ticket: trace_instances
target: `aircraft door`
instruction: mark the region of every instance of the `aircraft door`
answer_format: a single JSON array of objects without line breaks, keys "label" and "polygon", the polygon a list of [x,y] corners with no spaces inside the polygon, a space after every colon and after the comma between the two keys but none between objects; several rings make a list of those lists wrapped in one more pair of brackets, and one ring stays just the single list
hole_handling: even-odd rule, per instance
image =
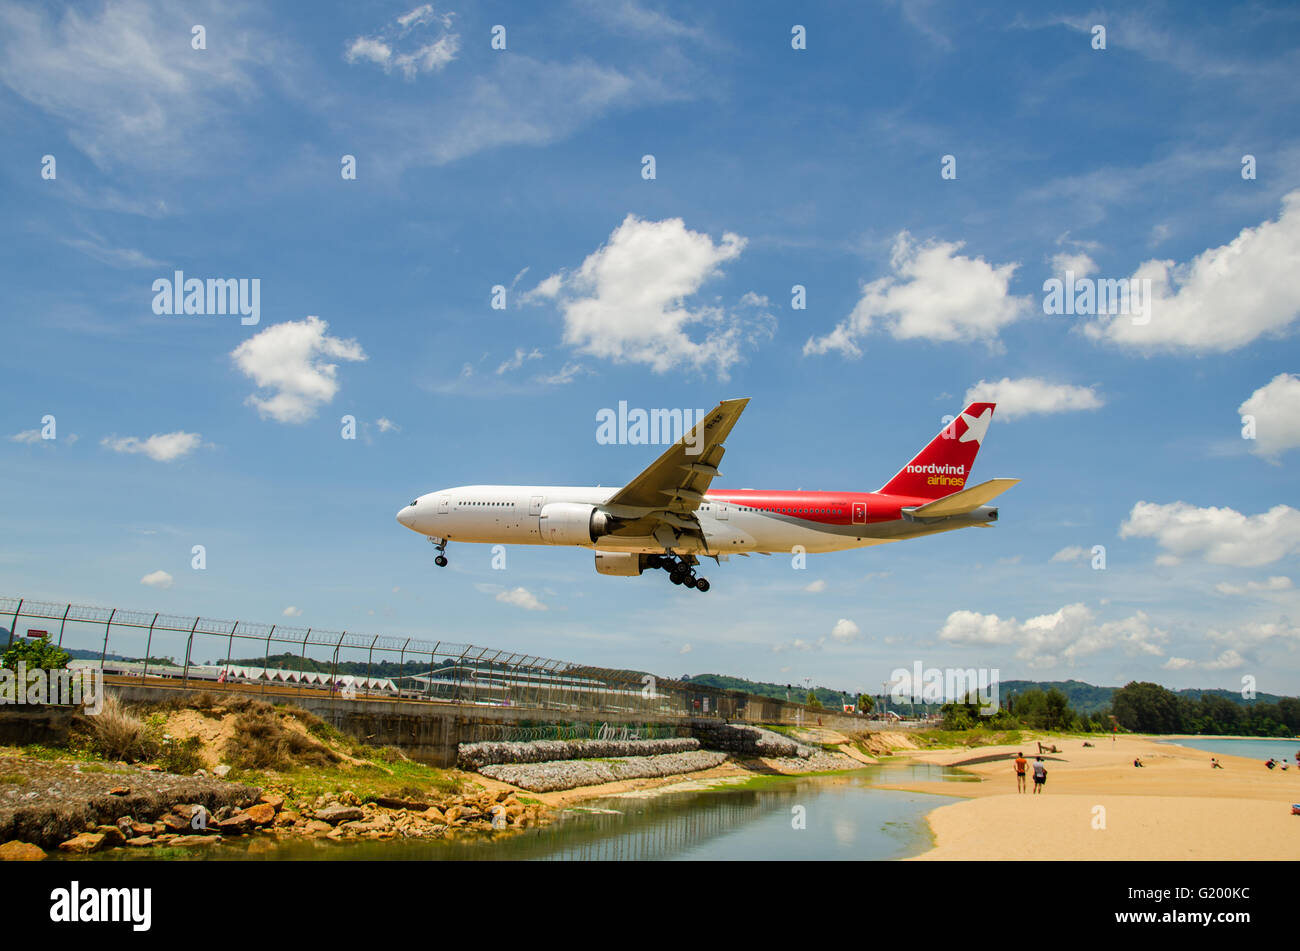
[{"label": "aircraft door", "polygon": [[854,524],[866,524],[866,504],[863,502],[854,502],[852,505],[852,520]]}]

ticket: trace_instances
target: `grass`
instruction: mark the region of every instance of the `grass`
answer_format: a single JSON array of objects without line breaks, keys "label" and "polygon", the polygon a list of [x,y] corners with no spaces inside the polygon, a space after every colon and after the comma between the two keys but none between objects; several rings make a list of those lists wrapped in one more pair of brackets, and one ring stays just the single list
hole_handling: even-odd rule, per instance
[{"label": "grass", "polygon": [[363,801],[381,797],[400,798],[418,800],[456,794],[466,791],[468,785],[460,775],[407,760],[382,768],[373,762],[362,766],[337,766],[292,769],[278,772],[260,771],[232,771],[227,779],[258,785],[285,795],[287,802],[294,805],[308,805],[321,795],[351,792]]},{"label": "grass", "polygon": [[27,778],[19,774],[0,774],[0,784],[11,785],[23,785],[27,782]]},{"label": "grass", "polygon": [[286,770],[301,767],[330,767],[341,761],[339,755],[318,740],[288,728],[281,721],[281,712],[266,704],[259,704],[239,713],[234,724],[234,734],[227,742],[223,751],[225,760],[232,766],[247,770]]}]

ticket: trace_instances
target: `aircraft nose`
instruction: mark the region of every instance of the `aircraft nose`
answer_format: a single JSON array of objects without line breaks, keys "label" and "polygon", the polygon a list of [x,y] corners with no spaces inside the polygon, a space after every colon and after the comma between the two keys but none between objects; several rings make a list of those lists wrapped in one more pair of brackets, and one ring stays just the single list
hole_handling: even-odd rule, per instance
[{"label": "aircraft nose", "polygon": [[396,520],[405,527],[413,530],[416,516],[416,509],[414,505],[409,504],[399,510],[396,516]]}]

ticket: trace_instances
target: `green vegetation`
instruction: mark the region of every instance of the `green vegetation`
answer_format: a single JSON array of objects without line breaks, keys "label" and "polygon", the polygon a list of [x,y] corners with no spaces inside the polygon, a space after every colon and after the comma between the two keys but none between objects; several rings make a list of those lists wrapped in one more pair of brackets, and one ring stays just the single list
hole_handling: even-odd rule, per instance
[{"label": "green vegetation", "polygon": [[[1270,737],[1291,737],[1300,733],[1300,699],[1283,697],[1275,703],[1255,701],[1251,703],[1236,702],[1214,691],[1201,691],[1195,697],[1148,682],[1133,682],[1112,692],[1110,706],[1085,712],[1072,707],[1066,693],[1054,686],[1045,691],[1033,686],[1010,696],[1010,701],[991,716],[982,716],[979,699],[972,693],[965,701],[942,705],[943,730],[971,735],[1022,728],[1073,733],[1110,732],[1116,725],[1124,731],[1157,734],[1244,735]],[[970,739],[959,741],[971,745]]]},{"label": "green vegetation", "polygon": [[38,669],[51,670],[64,669],[71,658],[70,654],[43,637],[31,640],[17,639],[0,656],[0,666],[12,670],[17,670],[18,663],[23,662],[28,670]]}]

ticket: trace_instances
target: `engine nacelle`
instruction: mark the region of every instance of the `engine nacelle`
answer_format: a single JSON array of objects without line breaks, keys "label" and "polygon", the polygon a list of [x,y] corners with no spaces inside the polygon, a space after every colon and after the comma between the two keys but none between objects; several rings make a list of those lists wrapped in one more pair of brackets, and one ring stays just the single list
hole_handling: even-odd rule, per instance
[{"label": "engine nacelle", "polygon": [[556,502],[543,506],[539,516],[540,539],[546,544],[586,546],[612,531],[614,520],[604,512],[598,511],[594,505],[568,502]]},{"label": "engine nacelle", "polygon": [[638,576],[642,574],[647,564],[648,555],[631,552],[611,552],[597,550],[595,554],[595,565],[597,572],[605,575],[624,576]]}]

